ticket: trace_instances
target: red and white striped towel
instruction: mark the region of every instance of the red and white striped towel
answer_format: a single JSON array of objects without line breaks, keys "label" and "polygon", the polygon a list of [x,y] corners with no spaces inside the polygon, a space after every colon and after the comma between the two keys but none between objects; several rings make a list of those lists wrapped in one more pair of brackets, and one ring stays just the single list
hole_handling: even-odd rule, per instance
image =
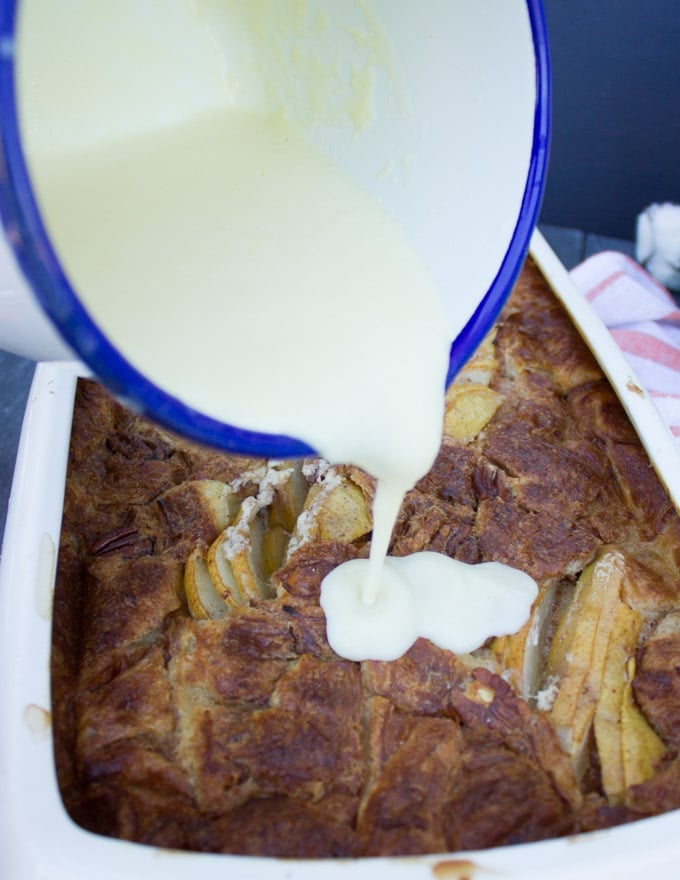
[{"label": "red and white striped towel", "polygon": [[622,253],[606,251],[592,256],[571,271],[572,280],[585,296],[608,328],[625,355],[637,377],[646,388],[676,439],[680,444],[680,309],[669,292],[632,259]]}]

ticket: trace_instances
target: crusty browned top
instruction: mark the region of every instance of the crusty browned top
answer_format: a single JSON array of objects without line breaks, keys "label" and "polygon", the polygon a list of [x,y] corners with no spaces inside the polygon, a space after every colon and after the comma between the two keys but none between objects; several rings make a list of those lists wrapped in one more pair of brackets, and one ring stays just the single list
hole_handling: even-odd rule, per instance
[{"label": "crusty browned top", "polygon": [[[125,410],[92,382],[80,381],[75,410],[55,601],[52,670],[55,747],[60,785],[66,806],[76,821],[96,832],[162,846],[221,852],[308,857],[425,853],[525,842],[610,825],[680,805],[680,726],[679,522],[612,390],[532,263],[528,262],[493,336],[494,365],[487,389],[498,407],[474,437],[463,442],[446,436],[432,471],[407,495],[393,537],[393,554],[431,548],[470,562],[496,559],[520,567],[538,580],[542,597],[550,597],[539,661],[558,664],[550,645],[584,569],[614,545],[625,561],[624,597],[637,616],[631,700],[643,719],[641,741],[655,743],[655,762],[643,779],[612,797],[599,762],[607,747],[592,737],[578,761],[569,753],[555,716],[518,685],[508,641],[494,640],[471,656],[457,657],[421,639],[399,661],[351,663],[330,650],[318,598],[321,579],[338,562],[367,552],[367,538],[308,540],[271,577],[272,595],[237,606],[221,619],[197,620],[188,613],[183,591],[184,566],[193,547],[210,545],[223,527],[186,493],[168,491],[198,479],[233,483],[255,463],[204,450],[169,435]],[[537,688],[550,689],[538,672]]]}]

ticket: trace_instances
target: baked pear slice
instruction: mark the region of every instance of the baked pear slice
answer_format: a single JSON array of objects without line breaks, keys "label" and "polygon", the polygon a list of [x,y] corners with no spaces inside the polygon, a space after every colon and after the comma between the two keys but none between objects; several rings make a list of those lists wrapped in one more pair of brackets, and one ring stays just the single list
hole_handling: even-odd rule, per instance
[{"label": "baked pear slice", "polygon": [[635,658],[631,657],[628,661],[621,710],[621,720],[623,751],[624,780],[626,789],[645,781],[653,776],[658,764],[667,752],[666,746],[639,709],[634,697],[633,686],[636,668]]},{"label": "baked pear slice", "polygon": [[266,580],[285,563],[290,536],[294,530],[305,503],[309,489],[309,483],[303,472],[304,463],[300,460],[291,462],[274,462],[261,486],[262,516],[265,523],[261,545],[262,571]]},{"label": "baked pear slice", "polygon": [[197,545],[188,557],[185,567],[184,578],[184,590],[188,608],[191,615],[194,619],[218,619],[226,616],[235,605],[229,596],[224,597],[219,594],[210,575],[205,554],[205,548]]},{"label": "baked pear slice", "polygon": [[454,380],[455,385],[471,383],[483,386],[489,386],[494,376],[498,371],[499,366],[494,342],[497,334],[497,329],[495,326],[484,338],[471,357],[458,373]]},{"label": "baked pear slice", "polygon": [[563,746],[570,755],[577,778],[582,778],[589,764],[588,745],[593,735],[597,750],[603,789],[613,804],[625,802],[625,792],[631,785],[649,778],[665,747],[637,707],[632,690],[636,652],[645,618],[641,611],[631,607],[625,599],[637,593],[634,583],[636,571],[619,549],[611,547],[603,549],[595,561],[584,570],[577,584],[573,598],[559,622],[549,652],[546,673],[556,693],[549,713]]},{"label": "baked pear slice", "polygon": [[544,688],[551,687],[556,695],[548,713],[563,747],[570,756],[577,779],[582,779],[588,764],[588,744],[597,707],[604,687],[608,653],[616,627],[619,611],[623,603],[620,597],[625,571],[625,562],[622,552],[610,549],[605,551],[583,571],[578,581],[572,598],[558,624],[549,650],[545,673]]},{"label": "baked pear slice", "polygon": [[206,561],[209,575],[218,594],[223,597],[225,601],[231,600],[237,604],[245,604],[246,600],[234,575],[228,555],[225,551],[225,546],[227,539],[227,530],[224,530],[212,543],[208,550]]},{"label": "baked pear slice", "polygon": [[530,618],[518,632],[513,634],[494,638],[489,647],[504,676],[524,700],[531,702],[536,699],[539,691],[541,675],[541,662],[543,647],[546,641],[546,630],[552,609],[555,587],[549,587],[541,590],[533,605]]},{"label": "baked pear slice", "polygon": [[626,802],[626,791],[631,786],[645,781],[653,775],[656,764],[666,752],[666,747],[638,708],[633,695],[632,684],[635,674],[635,653],[642,623],[641,615],[622,603],[617,611],[614,631],[607,653],[602,690],[594,718],[594,730],[601,770],[602,787],[610,802],[618,805]]},{"label": "baked pear slice", "polygon": [[294,531],[298,518],[304,507],[309,489],[309,484],[303,472],[303,461],[298,460],[289,462],[285,461],[277,465],[274,470],[280,477],[274,481],[273,490],[273,495],[269,509],[268,524],[270,531],[278,528],[289,535]]},{"label": "baked pear slice", "polygon": [[209,547],[206,558],[206,566],[217,593],[226,603],[246,604],[255,600],[272,597],[271,575],[284,563],[290,536],[307,497],[308,485],[301,462],[270,461],[256,469],[252,469],[233,487],[234,497],[241,497],[240,505],[227,525]]},{"label": "baked pear slice", "polygon": [[482,384],[465,382],[453,384],[449,386],[446,394],[444,424],[443,432],[444,438],[464,443],[471,443],[491,420],[504,398],[502,394]]},{"label": "baked pear slice", "polygon": [[239,587],[241,595],[247,600],[265,598],[272,596],[262,565],[262,546],[265,524],[261,513],[264,506],[259,496],[244,499],[234,524],[225,531],[225,539],[222,544],[222,551],[231,568],[234,577]]},{"label": "baked pear slice", "polygon": [[238,604],[246,604],[253,600],[271,597],[272,593],[265,575],[262,562],[262,547],[265,525],[261,514],[264,506],[261,495],[247,497],[243,501],[233,524],[227,527],[211,545],[208,552],[207,563],[210,575],[220,595],[230,595]]},{"label": "baked pear slice", "polygon": [[207,479],[199,479],[184,482],[165,491],[157,499],[157,503],[173,533],[180,534],[192,531],[210,535],[214,535],[224,530],[231,520],[239,504],[239,498],[231,485],[217,480]]},{"label": "baked pear slice", "polygon": [[297,519],[296,525],[292,535],[288,552],[288,558],[303,544],[312,541],[350,543],[369,534],[372,529],[371,500],[364,489],[351,477],[351,473],[334,467],[321,470],[317,480],[309,489],[302,512]]},{"label": "baked pear slice", "polygon": [[270,526],[263,531],[261,546],[261,563],[262,573],[268,583],[273,575],[284,564],[287,550],[290,539],[288,532],[278,525]]}]

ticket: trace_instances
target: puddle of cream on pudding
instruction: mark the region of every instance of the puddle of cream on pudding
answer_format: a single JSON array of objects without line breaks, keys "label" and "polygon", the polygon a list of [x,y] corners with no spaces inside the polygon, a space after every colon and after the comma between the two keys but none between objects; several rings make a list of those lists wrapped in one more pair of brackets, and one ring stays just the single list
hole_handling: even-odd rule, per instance
[{"label": "puddle of cream on pudding", "polygon": [[[343,114],[356,129],[372,123],[372,74],[389,63],[389,46],[368,3],[349,4],[363,16],[362,41],[373,47],[347,83],[339,58],[328,62],[303,50],[312,34],[324,35],[330,26],[322,4],[256,2],[224,4],[241,32],[250,36],[271,73],[287,69],[296,83],[308,79],[315,87],[286,105],[279,74],[259,89],[223,72],[216,4],[176,2],[163,20],[162,46],[136,45],[122,18],[103,28],[92,5],[78,3],[70,30],[49,17],[63,13],[62,4],[29,0],[21,5],[20,92],[29,163],[44,220],[66,273],[93,318],[132,365],[183,402],[219,420],[252,430],[301,438],[332,463],[353,463],[377,478],[371,558],[343,564],[323,581],[321,597],[333,649],[351,659],[395,659],[420,635],[454,651],[470,651],[490,637],[516,631],[526,619],[537,588],[529,577],[501,565],[467,566],[438,554],[424,553],[401,559],[386,558],[392,528],[404,495],[432,466],[440,444],[450,340],[460,328],[453,327],[428,272],[396,223],[349,175],[306,141],[300,120],[311,113]],[[111,114],[93,122],[87,112],[97,94],[97,59],[108,56],[111,26],[146,63],[125,68],[133,92],[138,77],[154,77],[176,87],[173,101],[149,121],[137,107],[112,103]],[[46,81],[32,74],[46,63],[53,81],[74,86],[69,131],[54,110],[51,92],[34,84]],[[204,106],[185,94],[174,70],[177,55],[188,56],[209,85]],[[277,23],[283,16],[300,40],[282,54]],[[91,43],[82,48],[83,22],[93,24]],[[48,42],[56,30],[62,42]]]}]

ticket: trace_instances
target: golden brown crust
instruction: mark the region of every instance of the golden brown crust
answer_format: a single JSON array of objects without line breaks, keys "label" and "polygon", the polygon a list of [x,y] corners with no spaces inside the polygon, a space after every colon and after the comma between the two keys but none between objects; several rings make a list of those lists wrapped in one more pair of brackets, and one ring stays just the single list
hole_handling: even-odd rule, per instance
[{"label": "golden brown crust", "polygon": [[[392,538],[393,554],[431,548],[471,563],[495,558],[524,569],[539,581],[534,633],[493,640],[471,656],[457,657],[421,639],[399,661],[355,663],[339,659],[329,647],[318,597],[322,578],[335,564],[367,553],[365,528],[347,529],[347,510],[361,511],[374,490],[372,481],[349,467],[331,474],[310,463],[315,502],[299,512],[307,488],[299,468],[283,484],[279,464],[266,476],[261,462],[231,458],[172,437],[122,408],[93,382],[78,383],[55,600],[52,675],[56,763],[65,805],[76,821],[97,832],[156,845],[220,852],[307,857],[408,854],[505,845],[604,827],[679,806],[680,630],[680,524],[610,386],[530,260],[494,331],[458,382],[470,384],[458,408],[480,401],[457,439],[447,434],[433,470],[407,495]],[[194,619],[187,606],[185,563],[193,550],[204,562],[245,498],[255,515],[232,540],[234,570],[241,561],[234,538],[247,534],[269,563],[258,574],[260,594],[233,594],[215,619]],[[608,746],[601,731],[611,729],[635,744],[637,759],[621,769],[624,791],[611,789]],[[577,601],[581,619],[599,612],[606,599],[610,620],[625,621],[627,636],[612,630],[607,645],[591,638],[567,614]],[[569,703],[583,653],[622,658],[620,669],[588,662],[590,708]],[[335,490],[334,505],[322,529],[310,527],[316,510]],[[604,698],[605,682],[622,688],[617,710]],[[576,720],[588,716],[585,741],[575,747]],[[266,546],[254,520],[276,539]]]}]

